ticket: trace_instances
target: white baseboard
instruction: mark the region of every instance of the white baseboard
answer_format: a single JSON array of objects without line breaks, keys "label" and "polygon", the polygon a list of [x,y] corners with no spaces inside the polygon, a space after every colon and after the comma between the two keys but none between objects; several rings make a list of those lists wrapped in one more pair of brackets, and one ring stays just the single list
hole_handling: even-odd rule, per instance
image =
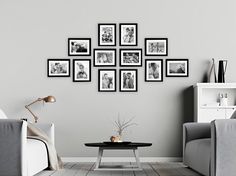
[{"label": "white baseboard", "polygon": [[[182,158],[180,157],[140,157],[140,161],[143,162],[181,162],[182,160]],[[96,162],[97,157],[62,157],[62,161],[65,162]],[[103,157],[102,160],[102,162],[135,162],[135,158],[131,157]]]}]

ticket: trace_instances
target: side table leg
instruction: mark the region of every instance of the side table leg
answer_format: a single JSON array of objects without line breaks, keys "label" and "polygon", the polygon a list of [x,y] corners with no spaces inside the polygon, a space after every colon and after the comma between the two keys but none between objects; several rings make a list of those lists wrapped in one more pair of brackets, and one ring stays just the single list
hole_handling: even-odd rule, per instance
[{"label": "side table leg", "polygon": [[102,157],[103,153],[103,149],[99,147],[98,155],[95,167],[95,169],[99,169]]},{"label": "side table leg", "polygon": [[133,151],[136,161],[138,168],[138,169],[142,169],[139,157],[138,149],[136,148],[137,149],[133,149]]}]

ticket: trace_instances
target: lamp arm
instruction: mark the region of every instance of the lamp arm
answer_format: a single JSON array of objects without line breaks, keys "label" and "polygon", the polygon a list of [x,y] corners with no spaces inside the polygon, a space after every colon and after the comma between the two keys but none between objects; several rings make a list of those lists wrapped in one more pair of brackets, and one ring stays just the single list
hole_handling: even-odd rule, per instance
[{"label": "lamp arm", "polygon": [[38,98],[38,99],[27,105],[25,107],[31,114],[34,118],[35,122],[36,124],[38,120],[38,117],[30,110],[29,106],[30,106],[38,102],[44,100],[42,98]]}]

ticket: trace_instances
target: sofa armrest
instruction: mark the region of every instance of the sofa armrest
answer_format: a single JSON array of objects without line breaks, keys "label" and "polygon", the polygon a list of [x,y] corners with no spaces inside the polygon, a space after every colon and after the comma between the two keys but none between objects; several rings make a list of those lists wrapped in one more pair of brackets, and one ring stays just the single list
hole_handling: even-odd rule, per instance
[{"label": "sofa armrest", "polygon": [[55,128],[53,123],[33,123],[35,124],[31,124],[40,129],[47,134],[47,135],[50,139],[53,145],[55,146]]},{"label": "sofa armrest", "polygon": [[236,150],[236,120],[234,119],[219,119],[221,120],[216,120],[211,122],[211,131],[212,135],[211,142],[211,176],[220,176],[225,175],[230,176],[234,176],[236,172],[236,156],[235,158]]},{"label": "sofa armrest", "polygon": [[185,158],[184,153],[185,155],[185,150],[186,144],[190,141],[203,138],[210,138],[211,136],[211,124],[209,123],[197,123],[191,122],[193,123],[187,123],[183,124],[183,161],[185,164]]},{"label": "sofa armrest", "polygon": [[27,140],[27,122],[19,120],[5,119],[0,119],[0,171],[1,175],[9,176],[16,175],[26,176],[27,174],[26,146]]}]

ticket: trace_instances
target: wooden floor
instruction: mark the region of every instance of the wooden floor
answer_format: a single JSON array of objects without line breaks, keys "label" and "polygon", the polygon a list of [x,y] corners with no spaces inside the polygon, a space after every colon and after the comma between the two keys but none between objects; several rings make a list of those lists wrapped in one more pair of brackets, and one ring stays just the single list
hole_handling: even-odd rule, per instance
[{"label": "wooden floor", "polygon": [[[65,163],[64,165],[64,169],[63,169],[59,171],[44,171],[36,175],[37,176],[200,176],[199,174],[184,166],[183,164],[175,162],[170,162],[172,163],[142,163],[142,165],[143,171],[94,171],[94,163]],[[125,163],[128,164],[134,164],[132,163]]]}]

